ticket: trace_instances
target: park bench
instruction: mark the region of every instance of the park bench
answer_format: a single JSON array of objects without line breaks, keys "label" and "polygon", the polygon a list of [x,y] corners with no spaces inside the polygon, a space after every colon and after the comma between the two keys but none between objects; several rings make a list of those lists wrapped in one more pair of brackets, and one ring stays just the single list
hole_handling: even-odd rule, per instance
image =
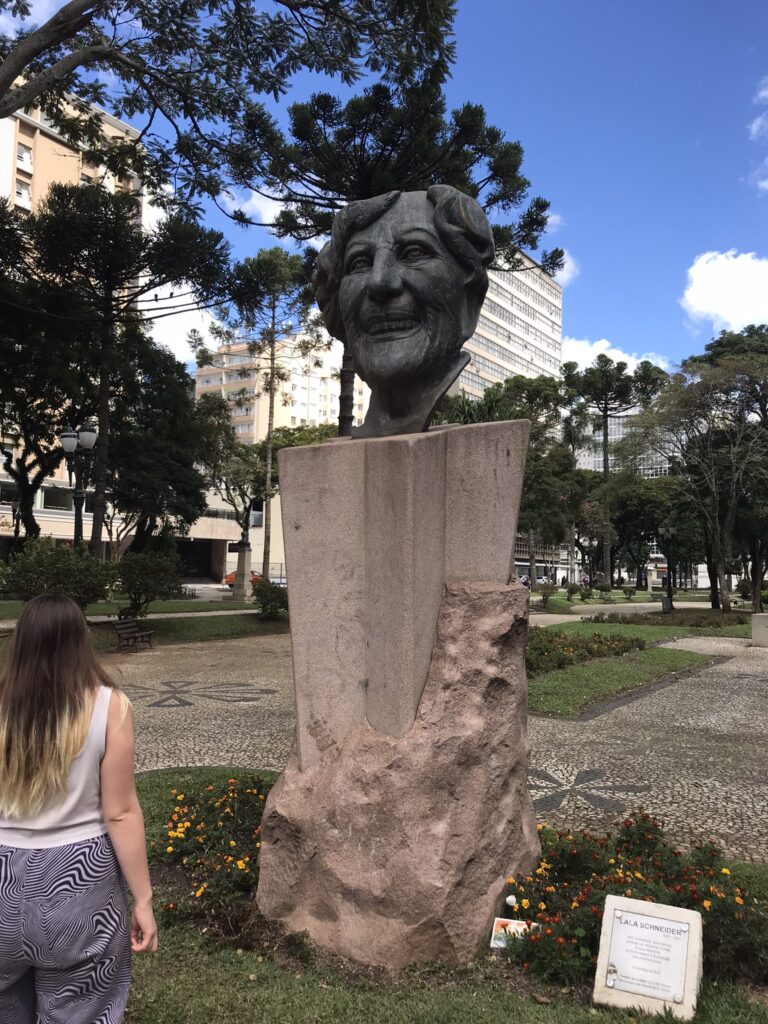
[{"label": "park bench", "polygon": [[137,643],[145,643],[152,647],[152,631],[141,629],[136,619],[124,619],[112,623],[118,638],[118,650],[122,648],[131,648],[136,649]]}]

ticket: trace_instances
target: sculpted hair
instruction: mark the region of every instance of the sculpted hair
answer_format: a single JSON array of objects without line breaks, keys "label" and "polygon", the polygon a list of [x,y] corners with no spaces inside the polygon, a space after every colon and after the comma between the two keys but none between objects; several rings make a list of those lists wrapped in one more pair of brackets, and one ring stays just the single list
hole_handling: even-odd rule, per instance
[{"label": "sculpted hair", "polygon": [[[478,307],[482,304],[488,285],[487,269],[493,260],[495,253],[492,231],[482,208],[473,198],[448,185],[440,184],[428,187],[426,194],[435,209],[435,227],[443,243],[456,260],[470,272],[467,284]],[[330,241],[319,253],[315,274],[315,288],[317,301],[327,328],[334,337],[346,341],[338,300],[346,247],[351,237],[374,222],[393,206],[402,192],[392,191],[381,196],[351,203],[339,212],[334,219]]]},{"label": "sculpted hair", "polygon": [[5,668],[0,679],[0,809],[8,817],[37,814],[49,799],[63,795],[72,761],[82,750],[88,733],[96,688],[101,684],[114,687],[114,683],[95,657],[83,612],[72,599],[56,595],[41,595],[26,604],[16,625]]}]

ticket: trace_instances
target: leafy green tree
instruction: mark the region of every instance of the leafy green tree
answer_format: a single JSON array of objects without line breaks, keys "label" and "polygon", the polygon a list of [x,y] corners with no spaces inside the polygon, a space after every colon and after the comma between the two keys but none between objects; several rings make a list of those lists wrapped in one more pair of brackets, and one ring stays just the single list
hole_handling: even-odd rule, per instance
[{"label": "leafy green tree", "polygon": [[[627,364],[622,361],[616,363],[602,352],[596,358],[592,366],[580,372],[576,363],[570,362],[563,365],[564,385],[570,393],[581,398],[594,413],[596,422],[602,431],[603,475],[604,484],[608,484],[610,469],[609,423],[611,418],[621,415],[638,405],[646,407],[663,386],[667,375],[648,361],[640,362],[632,375],[627,372]],[[611,553],[611,525],[607,517],[603,527],[602,554],[602,565],[606,578],[610,581],[612,576]]]},{"label": "leafy green tree", "polygon": [[132,385],[119,396],[112,414],[112,440],[107,482],[108,510],[106,524],[110,539],[119,549],[119,539],[133,533],[132,552],[142,552],[157,531],[176,536],[185,534],[206,508],[205,479],[198,467],[207,443],[206,417],[199,415],[195,402],[194,382],[182,364],[169,352],[150,343],[143,354]]},{"label": "leafy green tree", "polygon": [[[0,37],[0,119],[29,106],[39,106],[58,130],[93,157],[116,171],[131,167],[157,192],[163,182],[174,181],[174,201],[193,202],[196,196],[219,197],[230,179],[228,169],[245,145],[255,145],[257,166],[279,153],[284,142],[263,101],[278,98],[287,91],[294,75],[306,70],[337,77],[347,86],[366,73],[380,74],[396,83],[415,81],[425,74],[442,79],[455,55],[452,33],[455,0],[227,0],[215,5],[197,0],[102,2],[98,0],[68,0],[42,25],[34,24],[29,0],[0,0],[0,11],[19,18],[19,34]],[[91,103],[108,106],[113,114],[140,122],[141,138],[110,141],[102,135],[100,117],[90,108]]]},{"label": "leafy green tree", "polygon": [[718,577],[720,599],[724,612],[730,607],[726,577],[732,558],[733,539],[740,499],[751,479],[762,479],[768,459],[768,430],[754,417],[754,404],[745,381],[754,375],[753,360],[728,360],[715,366],[684,362],[681,372],[674,375],[648,410],[636,418],[635,429],[639,445],[662,454],[682,476],[691,499],[703,521],[712,558]]},{"label": "leafy green tree", "polygon": [[137,220],[138,202],[135,195],[123,192],[110,193],[98,186],[53,185],[38,210],[29,215],[0,205],[0,236],[11,240],[10,250],[0,251],[0,281],[12,285],[21,280],[65,297],[65,308],[88,327],[90,371],[97,383],[96,413],[99,431],[93,466],[94,501],[91,546],[95,553],[101,553],[109,462],[111,399],[115,378],[120,376],[123,352],[142,325],[138,305],[161,286],[187,282],[201,300],[220,294],[228,285],[229,251],[220,233],[208,230],[180,217],[167,218],[151,232],[145,232]]},{"label": "leafy green tree", "polygon": [[120,591],[128,597],[128,604],[120,613],[121,617],[139,618],[147,615],[151,602],[157,600],[170,600],[181,595],[183,591],[181,562],[175,554],[162,554],[155,552],[134,553],[128,552],[120,561],[116,569],[117,580]]},{"label": "leafy green tree", "polygon": [[[226,330],[217,330],[217,336],[225,352],[234,343],[247,342],[247,351],[257,363],[257,393],[266,394],[268,401],[267,429],[263,447],[263,485],[260,496],[264,503],[263,579],[268,579],[271,542],[271,500],[273,493],[273,443],[275,408],[280,386],[290,379],[290,370],[282,356],[287,355],[304,359],[308,367],[318,365],[316,352],[331,345],[311,315],[312,295],[306,265],[300,256],[289,254],[279,246],[259,251],[255,257],[246,259],[235,268],[231,297],[233,310]],[[209,366],[217,356],[198,342],[198,363]]]}]

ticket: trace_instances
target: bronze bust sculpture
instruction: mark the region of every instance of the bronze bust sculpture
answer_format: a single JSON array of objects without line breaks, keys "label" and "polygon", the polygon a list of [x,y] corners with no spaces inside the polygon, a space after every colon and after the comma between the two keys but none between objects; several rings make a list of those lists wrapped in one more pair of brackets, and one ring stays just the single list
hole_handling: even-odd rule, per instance
[{"label": "bronze bust sculpture", "polygon": [[319,255],[316,276],[316,295],[328,332],[344,342],[352,356],[356,372],[371,387],[372,397],[364,424],[352,432],[355,437],[378,437],[426,430],[439,401],[470,359],[460,348],[474,332],[488,285],[487,269],[494,256],[493,236],[484,212],[475,200],[448,185],[435,185],[423,192],[394,192],[349,204],[334,219],[331,240]]}]

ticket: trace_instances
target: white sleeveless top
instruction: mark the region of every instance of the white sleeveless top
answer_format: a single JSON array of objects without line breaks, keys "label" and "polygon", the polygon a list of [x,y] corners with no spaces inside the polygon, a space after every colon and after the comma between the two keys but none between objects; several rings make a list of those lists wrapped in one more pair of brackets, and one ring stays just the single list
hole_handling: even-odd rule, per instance
[{"label": "white sleeveless top", "polygon": [[105,834],[107,830],[101,807],[100,764],[105,752],[107,720],[112,689],[101,685],[95,699],[91,721],[85,744],[82,750],[72,762],[64,797],[45,804],[38,815],[6,818],[0,810],[0,845],[29,849],[51,848],[78,842]]}]

